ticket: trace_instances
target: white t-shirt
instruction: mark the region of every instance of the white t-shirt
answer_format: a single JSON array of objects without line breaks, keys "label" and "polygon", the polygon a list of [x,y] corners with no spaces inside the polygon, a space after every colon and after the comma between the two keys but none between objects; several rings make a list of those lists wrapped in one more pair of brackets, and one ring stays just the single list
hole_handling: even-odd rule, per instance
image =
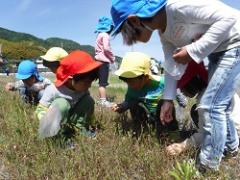
[{"label": "white t-shirt", "polygon": [[53,101],[57,98],[61,97],[64,98],[69,101],[72,106],[79,101],[80,98],[89,93],[88,91],[84,92],[80,92],[74,91],[70,89],[63,85],[57,88],[53,83],[46,88],[42,97],[39,103],[44,106],[47,107],[49,107]]},{"label": "white t-shirt", "polygon": [[28,85],[24,84],[25,83],[21,80],[15,81],[17,82],[9,83],[13,88],[14,91],[16,91],[22,88],[26,88],[29,91],[39,92],[40,90],[44,89],[51,84],[53,83],[49,80],[50,79],[44,78],[42,80],[35,83],[30,87]]},{"label": "white t-shirt", "polygon": [[179,80],[184,73],[187,65],[177,64],[172,57],[174,51],[178,48],[186,46],[188,54],[198,63],[202,61],[206,57],[213,52],[218,52],[240,46],[240,22],[237,20],[240,19],[240,12],[228,6],[217,0],[169,0],[166,6],[167,26],[164,33],[159,32],[163,48],[165,59],[163,66],[166,72],[164,99],[174,99],[176,92],[176,80]]}]

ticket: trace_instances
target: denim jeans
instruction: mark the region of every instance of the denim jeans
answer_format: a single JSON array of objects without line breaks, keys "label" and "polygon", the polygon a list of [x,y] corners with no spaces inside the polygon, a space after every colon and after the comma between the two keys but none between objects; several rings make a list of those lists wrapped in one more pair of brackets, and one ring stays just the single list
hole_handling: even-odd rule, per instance
[{"label": "denim jeans", "polygon": [[236,91],[236,85],[240,79],[240,48],[238,47],[222,52],[214,53],[209,56],[209,83],[200,101],[199,107],[202,112],[200,116],[202,116],[204,121],[203,124],[203,142],[199,156],[200,163],[209,167],[213,169],[218,170],[223,154],[224,150],[231,151],[237,150],[239,142],[237,132],[234,125],[232,118],[230,115],[232,107],[231,106],[231,101]]}]

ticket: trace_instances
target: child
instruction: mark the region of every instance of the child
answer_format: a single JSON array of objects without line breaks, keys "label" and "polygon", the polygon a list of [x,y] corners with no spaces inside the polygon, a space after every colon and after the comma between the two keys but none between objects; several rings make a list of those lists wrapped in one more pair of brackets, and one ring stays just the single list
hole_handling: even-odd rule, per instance
[{"label": "child", "polygon": [[[196,97],[197,95],[197,100],[198,102],[203,92],[207,85],[207,80],[208,78],[207,71],[205,68],[203,63],[198,64],[193,61],[191,61],[188,65],[188,66],[185,73],[182,77],[178,82],[178,88],[179,88],[189,97]],[[198,114],[198,110],[196,109],[197,105],[195,104],[194,104],[191,109],[191,117],[195,123],[198,129],[197,132],[190,137],[183,141],[179,143],[174,143],[170,145],[166,148],[168,154],[173,155],[177,155],[191,148],[197,148],[201,146],[203,135],[203,119]],[[240,105],[240,100],[239,96],[235,93],[233,100],[232,99],[233,107],[231,115],[234,122],[239,136],[240,134],[240,117],[239,113],[240,113],[238,109]],[[194,67],[196,67],[195,70],[194,72]]]},{"label": "child", "polygon": [[15,82],[7,83],[5,87],[6,91],[19,91],[19,93],[23,100],[28,103],[35,105],[38,104],[38,103],[41,98],[46,87],[51,84],[50,80],[39,75],[36,64],[33,62],[29,60],[23,60],[19,65],[17,71],[16,78],[21,80]]},{"label": "child", "polygon": [[40,56],[43,60],[43,65],[47,67],[54,73],[56,73],[56,71],[60,63],[60,60],[67,56],[68,54],[63,48],[57,47],[53,47],[51,48],[47,51],[45,55],[41,56]]},{"label": "child", "polygon": [[237,133],[232,120],[229,117],[231,106],[231,101],[236,90],[240,75],[240,47],[240,27],[238,23],[239,12],[231,8],[219,1],[205,1],[197,0],[193,1],[187,0],[154,0],[150,1],[146,0],[112,0],[112,5],[111,12],[115,27],[113,34],[121,32],[125,43],[129,45],[136,43],[137,41],[148,42],[154,30],[158,30],[161,40],[165,57],[164,65],[165,73],[165,88],[163,98],[165,100],[161,110],[160,118],[163,124],[169,122],[173,119],[171,113],[173,106],[172,99],[175,98],[177,79],[178,81],[184,73],[187,63],[193,61],[200,63],[202,59],[208,56],[209,60],[209,80],[208,85],[201,98],[199,108],[201,108],[204,119],[204,137],[196,167],[203,173],[210,169],[218,171],[225,146],[229,148],[226,150],[233,153],[237,151],[239,143]]},{"label": "child", "polygon": [[115,58],[112,52],[110,45],[110,38],[109,34],[110,34],[113,28],[113,24],[111,19],[107,17],[103,16],[99,18],[98,24],[97,24],[95,33],[99,33],[97,35],[95,46],[95,58],[98,62],[99,61],[103,63],[99,69],[99,98],[100,96],[99,104],[103,106],[104,107],[111,107],[112,104],[108,101],[107,102],[106,87],[108,84],[109,69],[109,65],[110,63],[114,63]]},{"label": "child", "polygon": [[[159,110],[162,103],[160,100],[161,99],[164,86],[164,80],[162,76],[152,75],[150,68],[150,57],[142,53],[138,52],[128,52],[123,58],[119,69],[114,73],[119,76],[119,79],[123,80],[128,85],[128,89],[125,98],[124,102],[120,104],[116,104],[112,106],[113,111],[121,113],[129,109],[131,113],[133,119],[136,125],[142,124],[146,126],[146,122],[153,123],[154,125],[158,125],[157,130],[161,131],[166,130],[176,130],[178,127],[177,121],[175,120],[168,124],[167,126],[163,127],[160,125],[159,114]],[[137,126],[135,134],[136,132],[137,138],[140,132],[141,127]]]},{"label": "child", "polygon": [[56,82],[47,88],[42,97],[36,111],[37,116],[40,121],[39,134],[42,137],[50,137],[58,135],[66,140],[71,137],[75,135],[75,130],[80,130],[80,134],[81,133],[87,136],[94,137],[95,133],[88,129],[91,124],[91,120],[93,116],[94,108],[94,100],[90,95],[88,90],[90,87],[93,80],[97,79],[97,75],[98,67],[102,64],[92,59],[92,57],[87,53],[79,50],[75,50],[69,54],[69,55],[62,59],[56,73]]}]

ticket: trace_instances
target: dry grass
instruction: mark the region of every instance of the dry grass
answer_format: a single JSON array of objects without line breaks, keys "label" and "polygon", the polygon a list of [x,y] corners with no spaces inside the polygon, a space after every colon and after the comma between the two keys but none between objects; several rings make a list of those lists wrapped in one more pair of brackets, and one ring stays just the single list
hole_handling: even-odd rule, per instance
[{"label": "dry grass", "polygon": [[[53,145],[50,140],[40,140],[37,135],[38,122],[33,113],[35,108],[24,104],[13,94],[4,92],[0,84],[0,125],[1,129],[0,134],[0,179],[96,179],[171,179],[170,172],[173,171],[177,161],[181,164],[190,158],[195,158],[195,152],[192,151],[178,157],[168,157],[164,151],[165,146],[170,140],[163,140],[160,144],[153,134],[143,134],[138,140],[132,137],[131,130],[128,125],[131,123],[128,116],[120,116],[106,109],[103,109],[97,106],[95,112],[97,122],[101,125],[101,129],[98,134],[97,139],[91,139],[79,136],[76,141],[76,148],[72,150],[59,148]],[[198,179],[233,179],[239,179],[240,172],[238,167],[240,159],[238,158],[224,163],[219,175],[211,174],[206,177],[194,177]],[[108,93],[115,101],[120,102],[124,96],[124,88],[109,88]],[[91,90],[94,97],[97,97],[97,90],[95,86]],[[9,80],[1,78],[1,82]],[[191,179],[195,178],[191,175]]]}]

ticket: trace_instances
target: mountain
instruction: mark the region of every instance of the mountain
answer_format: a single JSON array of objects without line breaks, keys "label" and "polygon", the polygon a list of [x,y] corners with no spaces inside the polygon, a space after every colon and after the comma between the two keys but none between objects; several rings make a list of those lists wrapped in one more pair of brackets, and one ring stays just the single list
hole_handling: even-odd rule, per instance
[{"label": "mountain", "polygon": [[56,46],[61,47],[62,47],[67,51],[71,51],[77,49],[85,50],[86,51],[92,55],[94,55],[95,50],[93,49],[95,48],[89,45],[81,45],[78,43],[74,41],[60,38],[55,37],[57,38],[50,38],[46,39],[46,41],[50,47]]},{"label": "mountain", "polygon": [[13,42],[18,42],[27,41],[34,42],[39,45],[45,46],[46,45],[45,40],[38,38],[32,35],[26,33],[22,33],[13,31],[6,29],[0,27],[0,39],[2,39]]},{"label": "mountain", "polygon": [[17,32],[6,29],[0,27],[0,44],[2,44],[2,55],[10,61],[14,59],[15,61],[17,60],[29,58],[37,58],[41,55],[43,55],[50,47],[59,46],[57,47],[62,47],[69,52],[76,49],[80,49],[85,51],[91,54],[92,55],[94,55],[94,47],[89,45],[81,45],[75,41],[56,37],[49,38],[45,40],[37,37],[30,34]]},{"label": "mountain", "polygon": [[[30,34],[17,32],[11,30],[5,29],[0,27],[0,44],[2,44],[2,49],[0,50],[0,54],[4,57],[4,61],[5,63],[7,59],[8,65],[8,66],[12,66],[14,64],[18,63],[23,59],[36,59],[40,57],[38,56],[45,54],[48,49],[52,47],[61,47],[65,49],[66,51],[70,52],[74,50],[79,49],[87,52],[93,56],[94,56],[95,51],[93,46],[89,45],[81,45],[73,40],[65,39],[57,37],[53,37],[45,39],[45,40],[37,37]],[[116,63],[118,67],[122,59],[121,57],[116,56]]]}]

